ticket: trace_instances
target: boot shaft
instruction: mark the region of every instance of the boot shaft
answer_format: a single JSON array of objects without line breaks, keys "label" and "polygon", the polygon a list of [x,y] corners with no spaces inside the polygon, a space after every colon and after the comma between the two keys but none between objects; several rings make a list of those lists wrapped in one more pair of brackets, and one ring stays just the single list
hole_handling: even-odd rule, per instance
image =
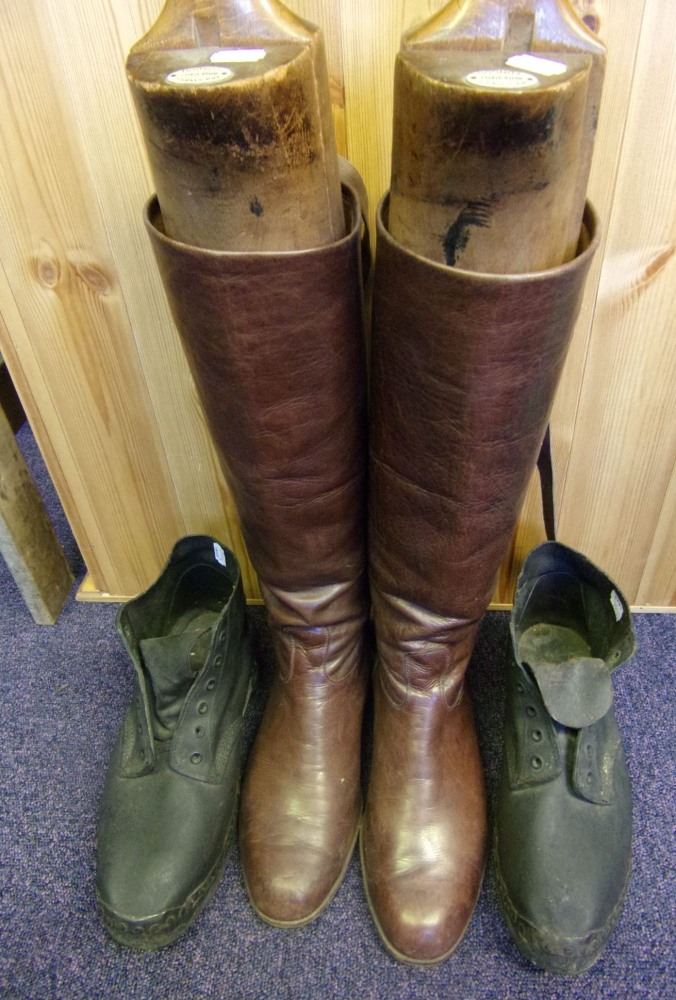
[{"label": "boot shaft", "polygon": [[376,588],[441,615],[474,621],[482,615],[492,593],[495,576],[507,548],[542,438],[580,305],[586,276],[599,239],[596,216],[588,206],[576,260],[557,268],[526,275],[492,275],[461,271],[432,263],[397,244],[387,231],[387,200],[379,212],[372,354],[370,541],[371,576]]},{"label": "boot shaft", "polygon": [[[157,201],[151,202],[145,218],[164,284],[222,467],[236,503],[250,559],[264,585],[284,597],[302,591],[295,614],[309,624],[300,605],[311,606],[315,589],[353,583],[358,593],[345,602],[337,621],[363,612],[362,596],[365,562],[365,363],[363,338],[360,251],[360,215],[355,196],[345,188],[348,235],[330,246],[313,250],[273,254],[209,251],[179,243],[166,235]],[[314,606],[321,611],[323,600],[319,593]]]}]

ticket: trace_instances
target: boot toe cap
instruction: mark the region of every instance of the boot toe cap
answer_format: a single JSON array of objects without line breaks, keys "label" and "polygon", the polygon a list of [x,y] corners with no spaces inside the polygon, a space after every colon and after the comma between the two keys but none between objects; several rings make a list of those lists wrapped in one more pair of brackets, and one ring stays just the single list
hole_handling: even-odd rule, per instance
[{"label": "boot toe cap", "polygon": [[98,824],[96,887],[98,902],[106,928],[118,942],[133,948],[150,949],[166,945],[185,929],[208,899],[220,876],[233,838],[236,803],[217,786],[205,786],[169,772],[161,772],[130,781],[109,774]]},{"label": "boot toe cap", "polygon": [[140,852],[131,850],[125,855],[115,854],[99,860],[97,876],[97,893],[100,903],[109,913],[131,922],[142,922],[159,918],[182,905],[195,887],[189,872],[182,871],[172,858],[158,855],[142,857]]},{"label": "boot toe cap", "polygon": [[374,866],[368,864],[362,843],[362,867],[367,898],[376,927],[386,947],[399,960],[412,964],[436,964],[452,954],[462,939],[472,916],[481,882],[481,865],[478,871],[459,881],[413,870],[404,873],[385,875]]},{"label": "boot toe cap", "polygon": [[382,939],[389,951],[402,961],[412,964],[437,964],[452,954],[462,939],[472,914],[473,905],[448,906],[449,904],[430,905],[424,893],[420,893],[420,899],[415,898],[419,893],[402,894],[398,893],[396,914],[381,904],[378,912],[372,907],[374,920]]},{"label": "boot toe cap", "polygon": [[261,845],[255,852],[245,845],[242,851],[242,865],[245,882],[252,906],[258,915],[267,922],[279,926],[299,926],[313,920],[330,902],[339,886],[352,854],[352,847],[344,858],[329,856],[324,852],[298,842],[291,845]]},{"label": "boot toe cap", "polygon": [[179,859],[151,857],[144,861],[132,852],[126,857],[100,859],[97,874],[97,899],[104,924],[113,938],[125,946],[145,950],[159,948],[171,942],[184,931],[207,900],[218,880],[222,866],[223,855],[206,872],[199,866],[184,866]]},{"label": "boot toe cap", "polygon": [[539,967],[563,975],[575,975],[590,967],[596,962],[610,937],[621,911],[630,875],[630,858],[618,858],[615,865],[609,863],[606,871],[589,871],[581,864],[577,870],[577,877],[572,877],[569,867],[557,865],[557,858],[550,856],[548,865],[533,866],[526,877],[519,877],[519,872],[501,864],[497,856],[497,883],[499,900],[508,925],[522,954]]},{"label": "boot toe cap", "polygon": [[521,953],[530,961],[541,968],[559,975],[576,975],[591,967],[599,958],[613,930],[619,910],[602,926],[591,929],[579,926],[574,930],[568,921],[562,922],[560,917],[549,923],[541,917],[529,919],[512,906],[509,900],[502,897],[502,905],[511,931]]}]

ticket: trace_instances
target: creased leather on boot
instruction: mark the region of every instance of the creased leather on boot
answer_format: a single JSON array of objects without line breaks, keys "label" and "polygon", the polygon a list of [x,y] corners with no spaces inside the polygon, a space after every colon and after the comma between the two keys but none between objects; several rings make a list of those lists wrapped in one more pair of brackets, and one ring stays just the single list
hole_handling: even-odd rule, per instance
[{"label": "creased leather on boot", "polygon": [[286,253],[243,253],[207,251],[177,243],[163,234],[160,210],[153,200],[147,210],[147,224],[174,315],[223,470],[236,503],[248,552],[265,598],[278,660],[277,675],[251,757],[242,797],[240,833],[242,867],[255,910],[274,924],[298,924],[313,918],[334,894],[351,855],[361,812],[360,779],[361,723],[366,684],[361,641],[368,608],[365,545],[366,522],[365,366],[362,317],[361,218],[355,194],[343,186],[348,236],[324,248]]},{"label": "creased leather on boot", "polygon": [[541,442],[581,300],[586,275],[598,241],[594,212],[588,205],[577,258],[568,264],[535,274],[499,275],[472,273],[431,262],[399,245],[387,232],[387,197],[379,207],[372,350],[369,527],[370,573],[379,657],[373,759],[361,844],[365,884],[376,923],[389,950],[410,963],[436,962],[452,952],[465,930],[480,887],[485,847],[486,823],[482,772],[468,697],[457,698],[481,619],[491,598],[498,569],[506,553]]}]

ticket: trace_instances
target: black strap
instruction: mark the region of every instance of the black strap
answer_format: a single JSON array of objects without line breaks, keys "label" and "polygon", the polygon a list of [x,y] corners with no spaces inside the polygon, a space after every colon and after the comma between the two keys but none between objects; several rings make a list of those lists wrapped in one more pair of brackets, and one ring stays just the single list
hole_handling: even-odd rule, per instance
[{"label": "black strap", "polygon": [[554,493],[554,480],[551,444],[550,426],[548,425],[542,442],[537,462],[537,466],[540,479],[543,516],[546,536],[549,541],[556,541],[556,517]]}]

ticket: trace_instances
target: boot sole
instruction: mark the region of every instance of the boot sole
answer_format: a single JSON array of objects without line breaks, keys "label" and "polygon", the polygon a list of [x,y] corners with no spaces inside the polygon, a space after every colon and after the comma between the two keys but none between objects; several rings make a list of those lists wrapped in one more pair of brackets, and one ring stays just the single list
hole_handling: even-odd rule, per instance
[{"label": "boot sole", "polygon": [[623,907],[631,876],[630,864],[620,897],[605,926],[577,940],[559,938],[556,942],[550,936],[548,945],[546,936],[530,922],[520,915],[512,903],[501,875],[498,858],[497,836],[494,836],[493,848],[498,901],[505,922],[521,954],[530,962],[544,970],[562,976],[575,976],[591,968],[600,957],[613,932]]},{"label": "boot sole", "polygon": [[366,870],[362,841],[360,841],[360,855],[362,875],[362,881],[369,910],[374,924],[383,943],[390,954],[402,963],[413,966],[435,966],[452,956],[462,941],[469,927],[479,896],[485,873],[485,864],[479,883],[479,887],[471,910],[470,916],[453,946],[438,957],[426,959],[417,959],[407,955],[397,949],[389,940],[382,927],[371,899],[365,874]]},{"label": "boot sole", "polygon": [[110,936],[118,943],[125,947],[138,951],[148,951],[155,950],[168,946],[185,932],[212,897],[220,881],[234,841],[236,826],[237,808],[234,808],[223,847],[214,865],[204,880],[193,890],[184,903],[180,906],[140,920],[130,919],[114,912],[103,901],[97,891],[97,901],[104,925]]}]

